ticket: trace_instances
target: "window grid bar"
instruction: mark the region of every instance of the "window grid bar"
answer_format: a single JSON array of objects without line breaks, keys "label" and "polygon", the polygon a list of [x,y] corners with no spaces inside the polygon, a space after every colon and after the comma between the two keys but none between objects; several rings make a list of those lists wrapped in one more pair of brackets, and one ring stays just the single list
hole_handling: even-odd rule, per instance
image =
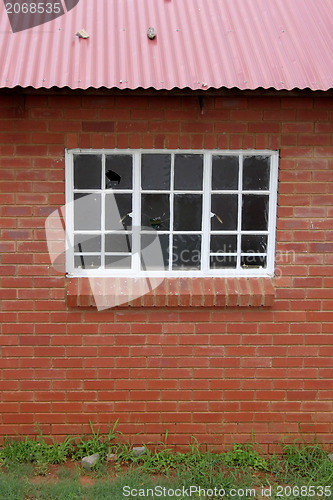
[{"label": "window grid bar", "polygon": [[132,237],[132,266],[131,268],[136,275],[140,272],[140,249],[141,251],[140,233],[139,229],[141,224],[141,154],[137,152],[132,155],[132,177],[133,183],[132,206],[132,222],[133,226]]},{"label": "window grid bar", "polygon": [[105,220],[106,216],[105,197],[105,187],[106,189],[105,180],[105,166],[106,162],[105,155],[104,153],[102,156],[102,166],[101,173],[102,177],[101,182],[101,190],[102,188],[101,197],[101,268],[105,269]]},{"label": "window grid bar", "polygon": [[210,247],[210,238],[211,220],[210,216],[211,202],[211,167],[212,155],[208,153],[203,155],[203,189],[202,212],[202,230],[201,253],[201,271],[206,274],[210,268],[210,261],[209,257]]},{"label": "window grid bar", "polygon": [[170,219],[169,224],[170,222],[169,230],[170,228],[169,237],[169,256],[168,269],[171,273],[172,269],[173,259],[173,245],[174,223],[174,182],[175,160],[175,155],[174,152],[171,156],[171,162],[170,185],[170,197],[169,201],[170,207]]},{"label": "window grid bar", "polygon": [[243,173],[243,157],[240,153],[239,158],[239,166],[238,189],[238,208],[237,231],[237,253],[236,268],[239,269],[241,268],[241,234],[242,212],[242,195]]}]

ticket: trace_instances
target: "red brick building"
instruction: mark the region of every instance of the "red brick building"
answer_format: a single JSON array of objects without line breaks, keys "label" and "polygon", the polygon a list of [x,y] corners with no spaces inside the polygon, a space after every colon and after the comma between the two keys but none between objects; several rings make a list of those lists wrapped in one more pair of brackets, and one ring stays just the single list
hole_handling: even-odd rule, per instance
[{"label": "red brick building", "polygon": [[[273,63],[265,75],[258,70],[265,62],[265,51],[257,53],[257,77],[270,91],[240,84],[234,68],[234,85],[211,84],[217,72],[212,60],[222,60],[219,51],[196,53],[189,61],[199,74],[207,57],[211,74],[191,88],[164,90],[152,83],[146,90],[111,84],[97,91],[98,85],[72,84],[81,70],[88,80],[93,69],[94,52],[83,62],[84,42],[94,47],[94,22],[91,10],[85,13],[89,39],[76,39],[72,27],[82,28],[80,5],[70,13],[43,26],[13,34],[7,29],[7,56],[17,54],[10,66],[4,54],[0,60],[4,76],[9,75],[0,96],[1,279],[0,338],[1,435],[33,433],[36,422],[55,437],[89,431],[89,420],[104,430],[119,418],[119,429],[133,441],[158,442],[168,428],[170,444],[186,445],[192,434],[202,443],[219,445],[249,440],[253,430],[256,440],[274,450],[274,444],[289,433],[293,436],[300,431],[328,442],[332,437],[333,351],[333,190],[333,119],[332,68],[325,62],[325,20],[319,34],[304,11],[303,35],[314,29],[313,51],[321,49],[322,59],[320,68],[313,63],[311,72],[285,72],[284,79],[295,78],[292,88],[274,80]],[[120,214],[160,232],[165,277],[156,288],[134,298],[133,286],[141,286],[146,273],[135,266],[131,251],[125,252],[112,240],[113,228],[107,224],[107,209],[108,181],[103,179],[115,160],[130,163],[133,177],[116,196]],[[74,211],[71,227],[67,216],[66,227],[74,239],[78,233],[89,233],[95,245],[78,249],[75,239],[63,273],[52,267],[45,234],[46,217],[59,208],[88,192],[95,194],[94,202],[81,221]],[[162,10],[172,8],[167,1],[154,12],[157,40],[148,40],[145,26],[152,23],[147,12],[141,21],[143,54],[137,65],[143,83],[171,67],[176,75],[179,58],[188,56],[186,45],[180,45],[177,58],[170,39],[168,46],[175,60],[161,58],[162,71],[149,44],[163,43]],[[33,43],[33,32],[60,49],[65,40],[72,47],[67,58],[72,74],[59,76],[55,70],[65,68],[64,60],[48,63],[42,50],[32,46],[23,65],[18,57],[25,44]],[[90,274],[103,280],[106,296],[122,297],[120,306],[97,311],[88,278]],[[187,252],[198,251],[199,261],[177,265],[177,248]],[[125,72],[130,81],[135,64],[122,67],[120,58],[115,64],[119,81]],[[294,47],[298,59],[313,55],[298,47],[289,30],[289,48]],[[117,28],[127,31],[134,21],[119,13]],[[196,19],[180,19],[177,34],[196,25]],[[253,55],[243,39],[242,64],[244,69]],[[42,58],[45,83],[36,84]],[[120,267],[113,258],[116,252],[127,256]],[[206,12],[207,20],[214,24],[209,14],[215,5],[212,0]],[[55,32],[63,29],[62,41],[55,41]],[[129,236],[135,240],[135,232],[128,221]],[[325,11],[326,2],[318,2],[316,9]],[[228,26],[238,32],[230,14]],[[291,90],[302,80],[304,90]],[[196,35],[207,41],[204,28]],[[166,27],[177,27],[170,16]],[[100,67],[94,71],[99,79],[104,72]],[[75,74],[76,56],[82,64]],[[152,282],[163,274],[150,274]],[[279,13],[287,25],[286,11]],[[154,68],[145,67],[146,56]],[[284,63],[292,61],[287,50]],[[123,180],[130,171],[123,167]],[[99,53],[99,63],[107,56]],[[235,60],[229,59],[230,72]],[[297,26],[296,10],[292,19]]]}]

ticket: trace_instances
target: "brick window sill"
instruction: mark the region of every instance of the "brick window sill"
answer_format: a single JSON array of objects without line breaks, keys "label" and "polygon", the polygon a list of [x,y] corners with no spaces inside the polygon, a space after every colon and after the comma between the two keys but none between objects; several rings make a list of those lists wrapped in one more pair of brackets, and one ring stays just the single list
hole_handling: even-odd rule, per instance
[{"label": "brick window sill", "polygon": [[[268,278],[173,278],[164,279],[156,288],[146,290],[145,286],[147,282],[144,278],[72,278],[68,277],[67,282],[67,307],[72,308],[82,307],[87,308],[96,306],[100,309],[106,309],[112,307],[130,307],[137,308],[144,307],[169,308],[186,307],[270,307],[274,304],[275,290],[273,280]],[[150,279],[152,286],[154,280]]]}]

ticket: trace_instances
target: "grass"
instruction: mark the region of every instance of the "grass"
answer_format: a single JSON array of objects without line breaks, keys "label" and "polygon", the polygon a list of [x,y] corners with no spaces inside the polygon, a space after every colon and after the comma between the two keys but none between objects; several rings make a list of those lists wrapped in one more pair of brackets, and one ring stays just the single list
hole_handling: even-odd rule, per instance
[{"label": "grass", "polygon": [[[265,498],[289,500],[309,498],[333,500],[333,463],[327,458],[327,450],[318,443],[307,443],[302,440],[289,443],[281,443],[282,455],[265,456],[260,448],[253,440],[247,444],[234,444],[232,448],[222,453],[203,450],[194,438],[186,453],[174,453],[167,445],[167,432],[163,442],[154,450],[147,446],[145,456],[134,457],[132,446],[121,439],[121,434],[116,430],[117,422],[106,435],[101,435],[100,430],[94,430],[91,424],[91,434],[77,438],[69,437],[61,444],[43,437],[40,429],[35,439],[25,438],[14,440],[6,439],[0,452],[0,499],[17,500],[87,500],[118,499],[142,497],[145,489],[145,498],[188,498],[186,494],[180,496],[178,489],[187,491],[194,486],[207,492],[206,498],[231,498],[235,499],[254,498],[258,499]],[[81,457],[98,452],[101,458],[95,469],[88,473],[81,469]],[[116,453],[116,460],[109,463],[106,459],[109,453]],[[224,496],[213,495],[214,488],[224,492]],[[199,498],[198,491],[192,491],[192,498]],[[262,488],[266,489],[266,496],[262,497]]]}]

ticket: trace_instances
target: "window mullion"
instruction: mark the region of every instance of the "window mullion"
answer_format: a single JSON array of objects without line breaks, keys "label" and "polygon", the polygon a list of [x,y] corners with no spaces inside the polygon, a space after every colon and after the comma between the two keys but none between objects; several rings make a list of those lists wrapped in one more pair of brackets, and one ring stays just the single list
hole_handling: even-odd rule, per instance
[{"label": "window mullion", "polygon": [[173,254],[173,240],[174,218],[174,171],[175,159],[175,155],[173,152],[171,155],[171,163],[170,186],[170,201],[169,199],[170,207],[170,221],[169,248],[169,257],[168,270],[172,272]]},{"label": "window mullion", "polygon": [[133,182],[132,215],[132,269],[136,275],[140,272],[140,263],[141,247],[140,243],[141,231],[141,154],[137,152],[133,154]]},{"label": "window mullion", "polygon": [[202,222],[202,243],[201,266],[201,271],[206,275],[209,271],[210,239],[210,231],[211,219],[210,215],[211,207],[211,171],[212,155],[213,154],[209,153],[204,154],[203,185],[203,199]]},{"label": "window mullion", "polygon": [[243,155],[239,154],[239,167],[238,190],[238,210],[237,233],[237,258],[236,269],[239,271],[241,267],[241,235],[242,213],[242,196],[243,174]]},{"label": "window mullion", "polygon": [[105,154],[102,154],[102,168],[101,172],[102,176],[101,183],[101,190],[102,188],[101,195],[101,268],[105,270],[105,219],[106,215],[105,206],[106,187],[105,178],[105,162],[106,164]]}]

